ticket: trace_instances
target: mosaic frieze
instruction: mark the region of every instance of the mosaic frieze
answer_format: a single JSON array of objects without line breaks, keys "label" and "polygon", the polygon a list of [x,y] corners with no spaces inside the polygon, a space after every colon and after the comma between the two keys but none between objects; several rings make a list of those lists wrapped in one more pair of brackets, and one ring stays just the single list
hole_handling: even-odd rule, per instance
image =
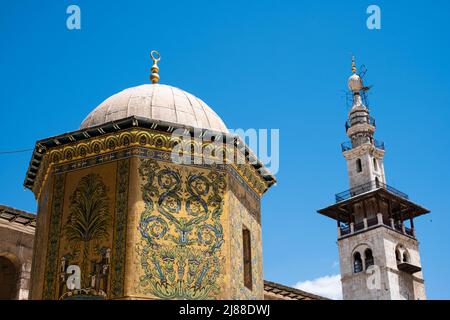
[{"label": "mosaic frieze", "polygon": [[[50,167],[55,164],[59,164],[71,162],[75,160],[84,160],[75,164],[72,162],[72,169],[76,169],[75,165],[82,165],[86,157],[95,157],[96,161],[108,160],[109,154],[113,154],[114,151],[124,150],[133,147],[144,147],[169,152],[178,144],[187,144],[187,146],[180,147],[180,149],[187,150],[192,150],[192,157],[201,157],[206,154],[213,160],[220,160],[224,154],[233,154],[236,159],[242,159],[244,156],[230,145],[224,144],[219,146],[206,142],[202,142],[195,139],[187,142],[171,135],[158,133],[150,130],[131,130],[133,131],[120,132],[107,135],[97,138],[88,139],[84,141],[50,149],[44,155],[41,163],[41,167],[35,180],[34,186],[39,186],[46,180]],[[261,194],[266,190],[268,186],[253,166],[246,164],[242,164],[236,165],[231,165],[241,174],[255,191]],[[37,197],[40,193],[40,188],[32,187]],[[105,155],[105,159],[101,157],[96,157],[100,155]]]}]

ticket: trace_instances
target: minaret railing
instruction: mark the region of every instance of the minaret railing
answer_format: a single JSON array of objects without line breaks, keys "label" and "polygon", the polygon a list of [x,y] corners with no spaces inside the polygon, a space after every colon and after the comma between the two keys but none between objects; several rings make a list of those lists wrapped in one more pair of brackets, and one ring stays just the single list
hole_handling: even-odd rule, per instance
[{"label": "minaret railing", "polygon": [[[351,141],[348,141],[341,143],[341,146],[342,152],[345,152],[353,149],[353,146]],[[383,141],[378,141],[380,140],[373,139],[373,144],[376,148],[381,150],[385,150],[385,145]]]},{"label": "minaret railing", "polygon": [[371,191],[376,189],[381,188],[385,189],[392,193],[405,199],[409,199],[408,195],[388,185],[376,180],[373,180],[367,183],[359,185],[348,190],[335,194],[336,203],[346,200],[363,193]]},{"label": "minaret railing", "polygon": [[375,127],[376,125],[375,120],[376,119],[370,116],[357,116],[355,117],[347,120],[345,124],[345,127],[346,131],[353,125],[361,123],[367,123],[370,125]]}]

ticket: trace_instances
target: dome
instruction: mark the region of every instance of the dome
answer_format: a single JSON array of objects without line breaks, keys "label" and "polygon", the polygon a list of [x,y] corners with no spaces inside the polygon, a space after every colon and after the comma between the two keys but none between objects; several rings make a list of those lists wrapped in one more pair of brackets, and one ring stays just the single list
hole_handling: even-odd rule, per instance
[{"label": "dome", "polygon": [[363,87],[362,80],[359,75],[355,74],[354,74],[348,78],[348,86],[351,91],[355,92],[360,91]]},{"label": "dome", "polygon": [[187,92],[175,87],[161,84],[145,84],[138,86],[129,88],[111,96],[94,109],[84,120],[80,126],[80,129],[91,127],[133,116],[141,117],[153,120],[158,120],[182,125],[228,133],[228,130],[221,118],[204,102],[200,99]]}]

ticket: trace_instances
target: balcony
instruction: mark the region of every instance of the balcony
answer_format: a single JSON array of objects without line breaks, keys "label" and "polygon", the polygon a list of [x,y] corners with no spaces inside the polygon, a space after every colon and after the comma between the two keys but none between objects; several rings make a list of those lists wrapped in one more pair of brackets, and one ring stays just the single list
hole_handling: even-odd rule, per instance
[{"label": "balcony", "polygon": [[362,221],[358,223],[343,223],[339,222],[339,238],[349,235],[361,232],[367,230],[375,228],[379,226],[383,226],[401,234],[408,236],[415,239],[414,229],[406,227],[403,223],[394,223],[394,220],[390,221],[385,219],[381,214],[377,214],[377,216],[373,218],[369,219],[366,218]]},{"label": "balcony", "polygon": [[[376,126],[374,118],[369,116],[365,116],[361,117],[355,117],[353,120],[353,125],[363,123],[367,123],[375,127]],[[345,127],[346,131],[352,126],[352,122],[349,118],[345,123]]]},{"label": "balcony", "polygon": [[[341,143],[341,146],[342,152],[348,151],[354,148],[353,147],[352,142],[348,141],[346,142]],[[385,150],[385,146],[383,141],[379,141],[375,139],[373,139],[373,145],[378,149]]]},{"label": "balcony", "polygon": [[407,262],[397,262],[397,268],[401,271],[411,274],[421,271],[421,267],[417,266]]},{"label": "balcony", "polygon": [[408,195],[396,189],[381,182],[377,181],[370,181],[370,182],[363,184],[342,192],[335,194],[336,203],[346,200],[363,193],[371,191],[376,189],[381,188],[385,189],[390,192],[405,199],[409,199]]}]

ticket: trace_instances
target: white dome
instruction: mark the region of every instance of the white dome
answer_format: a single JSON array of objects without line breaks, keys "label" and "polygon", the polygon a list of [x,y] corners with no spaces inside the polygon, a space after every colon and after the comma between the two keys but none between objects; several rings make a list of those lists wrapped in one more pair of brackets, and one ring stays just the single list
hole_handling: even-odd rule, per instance
[{"label": "white dome", "polygon": [[348,78],[348,86],[350,90],[354,92],[359,91],[363,88],[362,80],[359,75],[355,74],[354,74]]},{"label": "white dome", "polygon": [[161,84],[146,84],[126,89],[108,98],[98,106],[85,118],[80,127],[81,129],[95,126],[133,116],[143,117],[148,119],[157,120],[178,124],[228,133],[228,130],[221,118],[205,103],[200,99],[178,88]]}]

